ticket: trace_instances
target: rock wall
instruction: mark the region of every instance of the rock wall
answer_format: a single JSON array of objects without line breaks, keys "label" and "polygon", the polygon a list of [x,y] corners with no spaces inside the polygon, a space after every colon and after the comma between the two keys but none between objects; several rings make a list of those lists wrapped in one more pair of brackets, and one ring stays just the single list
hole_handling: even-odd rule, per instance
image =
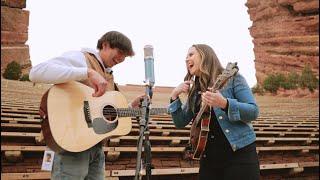
[{"label": "rock wall", "polygon": [[31,64],[29,50],[29,46],[25,43],[28,39],[29,14],[29,11],[25,10],[26,6],[26,0],[1,0],[1,77],[8,63],[15,61],[22,65],[23,73],[28,73],[31,67]]},{"label": "rock wall", "polygon": [[249,28],[251,36],[253,37],[255,60],[256,76],[258,84],[261,84],[268,74],[276,72],[287,73],[293,71],[301,73],[306,63],[310,64],[314,73],[319,77],[319,0],[247,0],[248,13],[252,22],[252,26]]}]

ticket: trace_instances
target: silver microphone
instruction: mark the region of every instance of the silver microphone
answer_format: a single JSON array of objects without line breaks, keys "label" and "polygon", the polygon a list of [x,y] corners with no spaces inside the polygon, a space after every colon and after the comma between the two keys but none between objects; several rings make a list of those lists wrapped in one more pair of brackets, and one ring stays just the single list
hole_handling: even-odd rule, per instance
[{"label": "silver microphone", "polygon": [[144,48],[144,53],[145,71],[145,83],[149,85],[149,86],[153,86],[155,82],[154,71],[154,65],[153,50],[153,46],[151,45],[145,45]]}]

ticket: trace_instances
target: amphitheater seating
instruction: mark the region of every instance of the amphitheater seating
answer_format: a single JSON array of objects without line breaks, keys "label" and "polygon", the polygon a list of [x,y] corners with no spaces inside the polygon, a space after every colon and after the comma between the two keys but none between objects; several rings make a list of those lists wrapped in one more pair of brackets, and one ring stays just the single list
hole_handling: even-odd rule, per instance
[{"label": "amphitheater seating", "polygon": [[[261,179],[268,179],[272,177],[279,179],[293,177],[301,178],[318,176],[319,161],[319,114],[318,109],[319,101],[314,99],[296,99],[264,97],[256,97],[261,111],[258,119],[252,123],[257,136],[257,150],[260,161]],[[12,81],[1,79],[1,97],[1,149],[2,159],[1,178],[8,179],[50,179],[50,172],[40,171],[43,153],[46,148],[41,131],[41,121],[38,113],[38,109],[41,96],[51,85],[35,84],[28,82]],[[152,156],[152,163],[154,167],[152,174],[157,179],[180,179],[192,179],[198,175],[199,161],[188,161],[183,159],[183,150],[189,139],[190,125],[182,129],[176,129],[170,116],[166,115],[150,116],[149,126]],[[132,130],[128,135],[113,139],[109,139],[104,149],[106,156],[106,179],[131,179],[135,175],[135,171],[137,150],[136,146],[139,133],[139,125],[136,118],[132,118]],[[165,93],[160,95],[165,97]],[[166,104],[163,102],[158,105]],[[125,89],[124,85],[121,89]]]}]

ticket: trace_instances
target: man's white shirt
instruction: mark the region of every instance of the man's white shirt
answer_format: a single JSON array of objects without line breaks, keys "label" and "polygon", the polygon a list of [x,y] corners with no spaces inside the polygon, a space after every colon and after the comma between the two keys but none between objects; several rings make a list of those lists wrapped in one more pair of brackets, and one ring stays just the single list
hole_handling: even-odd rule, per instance
[{"label": "man's white shirt", "polygon": [[[79,51],[72,51],[66,52],[59,56],[48,60],[37,65],[32,68],[29,74],[29,77],[32,82],[42,83],[55,84],[62,83],[74,80],[79,81],[87,79],[88,77],[87,73],[88,69],[85,57],[83,52],[88,52],[94,54],[95,56],[100,62],[104,66],[98,52],[92,49],[84,48]],[[113,70],[112,69],[104,67],[108,73]]]}]

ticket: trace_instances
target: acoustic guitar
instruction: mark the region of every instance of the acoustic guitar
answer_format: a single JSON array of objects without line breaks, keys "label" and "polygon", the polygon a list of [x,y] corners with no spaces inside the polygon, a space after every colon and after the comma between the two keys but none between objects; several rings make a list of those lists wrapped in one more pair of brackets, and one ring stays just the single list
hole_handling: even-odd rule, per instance
[{"label": "acoustic guitar", "polygon": [[[40,106],[40,114],[42,121],[41,125],[44,138],[48,147],[56,152],[68,151],[71,152],[80,152],[88,149],[106,138],[112,138],[122,136],[127,134],[131,131],[132,123],[131,117],[141,116],[141,110],[138,108],[128,108],[128,103],[124,95],[117,91],[108,91],[103,95],[99,97],[92,97],[93,89],[85,85],[75,81],[71,81],[71,82],[54,85],[43,95]],[[161,114],[168,113],[166,108],[151,108],[149,112],[150,115]]]},{"label": "acoustic guitar", "polygon": [[[190,140],[188,145],[185,150],[185,158],[190,159],[192,158],[198,160],[200,159],[205,149],[207,141],[211,116],[211,110],[208,106],[207,104],[202,104],[200,109],[196,116],[192,121],[192,123],[190,135]],[[212,87],[211,91],[214,92],[222,88],[226,83],[232,77],[238,72],[237,62],[233,63],[228,63],[226,68],[217,78],[217,79]]]}]

